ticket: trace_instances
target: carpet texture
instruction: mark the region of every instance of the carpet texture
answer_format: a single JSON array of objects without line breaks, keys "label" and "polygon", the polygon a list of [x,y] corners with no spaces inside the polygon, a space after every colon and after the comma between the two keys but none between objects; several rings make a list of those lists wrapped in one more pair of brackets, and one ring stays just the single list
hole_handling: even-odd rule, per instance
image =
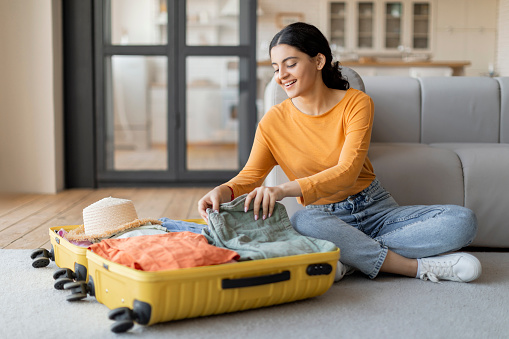
[{"label": "carpet texture", "polygon": [[0,338],[103,338],[138,335],[148,338],[326,338],[509,338],[509,253],[474,253],[483,264],[483,275],[473,283],[444,282],[440,284],[384,274],[371,281],[358,272],[346,277],[321,296],[287,304],[229,314],[164,323],[147,327],[136,325],[129,333],[118,335],[110,332],[111,321],[107,318],[108,309],[91,297],[72,303],[65,300],[69,292],[54,289],[52,275],[57,267],[53,261],[48,267],[36,269],[31,267],[30,250],[0,250]]}]

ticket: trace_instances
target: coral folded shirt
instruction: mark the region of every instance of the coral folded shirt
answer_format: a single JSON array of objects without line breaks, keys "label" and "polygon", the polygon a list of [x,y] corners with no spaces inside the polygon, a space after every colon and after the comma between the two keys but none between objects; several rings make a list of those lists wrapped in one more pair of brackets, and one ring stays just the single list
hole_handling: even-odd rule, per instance
[{"label": "coral folded shirt", "polygon": [[238,259],[239,255],[234,251],[210,245],[207,240],[203,235],[185,231],[183,232],[173,232],[165,234],[155,235],[140,236],[122,239],[107,239],[100,242],[89,247],[93,252],[111,261],[136,269],[146,271],[155,271],[194,267],[220,264],[229,262]]}]

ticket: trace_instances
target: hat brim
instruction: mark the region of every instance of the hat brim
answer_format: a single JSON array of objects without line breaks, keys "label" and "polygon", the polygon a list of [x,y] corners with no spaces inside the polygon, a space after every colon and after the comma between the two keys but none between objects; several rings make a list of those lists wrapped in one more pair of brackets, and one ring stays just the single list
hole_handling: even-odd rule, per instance
[{"label": "hat brim", "polygon": [[80,226],[70,231],[65,236],[66,239],[72,241],[91,241],[106,238],[116,233],[122,232],[132,228],[136,228],[146,224],[150,222],[151,224],[156,225],[160,225],[163,223],[161,221],[154,219],[147,218],[145,219],[136,219],[131,222],[121,225],[112,229],[109,229],[101,233],[90,234],[86,234],[84,225],[80,225]]}]

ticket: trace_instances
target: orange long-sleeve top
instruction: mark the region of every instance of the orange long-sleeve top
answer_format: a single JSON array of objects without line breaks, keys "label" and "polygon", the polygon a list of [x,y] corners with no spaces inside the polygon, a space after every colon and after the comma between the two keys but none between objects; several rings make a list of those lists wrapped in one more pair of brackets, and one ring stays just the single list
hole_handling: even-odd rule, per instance
[{"label": "orange long-sleeve top", "polygon": [[296,199],[303,205],[316,204],[326,204],[338,202],[365,189],[375,178],[373,168],[367,156],[370,142],[374,113],[373,99],[361,91],[350,88],[342,99],[332,109],[318,116],[304,114],[295,107],[290,99],[272,107],[259,122],[249,159],[240,173],[225,184],[232,187],[235,197],[246,193],[261,185],[268,174],[275,165],[279,165],[290,180],[296,180],[300,186],[303,196]]}]

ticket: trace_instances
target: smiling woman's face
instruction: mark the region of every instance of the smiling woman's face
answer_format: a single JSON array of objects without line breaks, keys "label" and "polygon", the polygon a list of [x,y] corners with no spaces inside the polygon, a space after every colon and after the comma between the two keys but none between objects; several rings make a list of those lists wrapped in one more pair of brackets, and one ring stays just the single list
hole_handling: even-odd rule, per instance
[{"label": "smiling woman's face", "polygon": [[322,67],[318,57],[311,58],[306,54],[300,51],[296,48],[285,44],[281,44],[273,47],[270,52],[272,65],[275,71],[274,76],[276,81],[285,91],[289,98],[293,98],[304,95],[310,91],[315,85],[317,81],[322,81],[321,72]]}]

